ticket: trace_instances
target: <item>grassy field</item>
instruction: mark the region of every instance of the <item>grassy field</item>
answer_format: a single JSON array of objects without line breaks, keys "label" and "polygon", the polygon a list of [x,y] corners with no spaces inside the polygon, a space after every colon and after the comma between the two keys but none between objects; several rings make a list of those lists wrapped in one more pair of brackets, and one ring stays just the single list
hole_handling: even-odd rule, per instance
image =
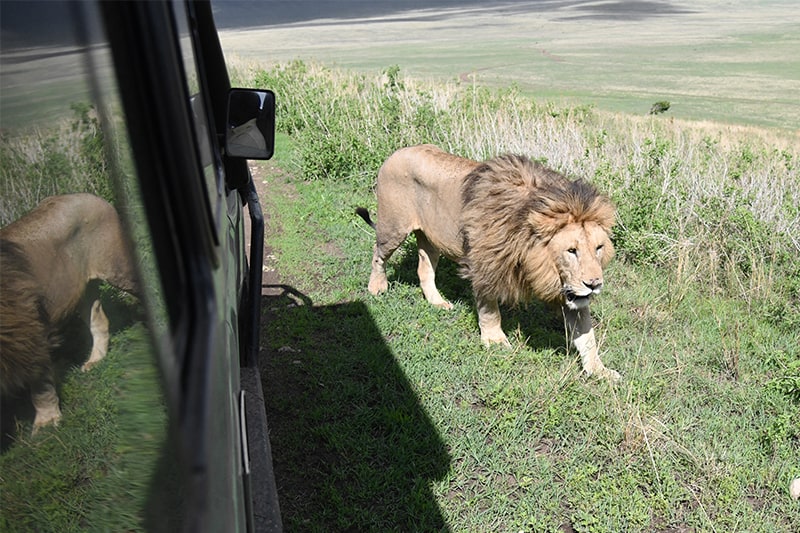
[{"label": "grassy field", "polygon": [[[493,4],[463,8],[432,8],[361,19],[330,19],[222,32],[221,39],[227,55],[263,65],[297,59],[318,61],[362,72],[373,72],[394,64],[415,77],[503,87],[515,82],[526,94],[570,104],[590,104],[606,110],[645,115],[655,101],[670,100],[673,117],[774,126],[795,130],[800,122],[800,79],[794,74],[799,71],[800,15],[791,2],[773,0],[756,5],[743,1],[708,0],[694,4],[639,3],[639,13],[622,3],[520,2],[514,6]],[[269,23],[268,13],[253,19]]]},{"label": "grassy field", "polygon": [[746,304],[724,295],[709,296],[698,288],[664,285],[664,272],[618,264],[608,273],[609,289],[594,308],[606,363],[624,373],[623,383],[616,388],[580,376],[575,354],[566,350],[560,317],[537,305],[503,313],[515,347],[509,352],[481,348],[469,288],[456,277],[453,265],[444,264],[440,276],[444,294],[457,303],[453,313],[437,311],[424,302],[416,285],[413,248],[396,260],[390,291],[384,298],[369,298],[365,291],[372,237],[342,206],[353,205],[355,190],[315,182],[287,186],[279,173],[268,178],[271,237],[278,270],[293,290],[269,300],[263,365],[281,505],[289,531],[371,530],[554,531],[564,527],[577,531],[663,531],[673,529],[705,531],[790,531],[800,518],[800,508],[786,496],[788,481],[798,473],[797,403],[778,392],[777,367],[799,357],[794,336],[753,317]]},{"label": "grassy field", "polygon": [[[764,130],[610,115],[588,109],[532,104],[524,95],[421,83],[392,69],[371,77],[298,62],[255,74],[253,83],[296,93],[282,101],[278,158],[256,169],[269,219],[267,268],[275,285],[266,300],[262,366],[281,509],[288,531],[792,531],[800,519],[800,505],[788,496],[788,483],[800,474],[800,375],[796,330],[800,316],[800,272],[795,239],[800,201],[796,136]],[[378,164],[394,147],[424,139],[439,141],[460,154],[482,157],[504,150],[523,151],[573,175],[587,176],[610,194],[620,209],[615,241],[620,255],[607,274],[607,289],[593,307],[604,361],[624,375],[618,386],[582,377],[576,354],[566,346],[561,315],[537,303],[502,311],[513,350],[483,349],[480,342],[471,293],[451,262],[443,261],[437,279],[443,294],[456,304],[452,313],[435,310],[424,301],[416,281],[416,253],[411,241],[391,260],[389,293],[375,298],[365,292],[374,235],[352,212],[357,204],[375,208],[372,185]]]},{"label": "grassy field", "polygon": [[[279,144],[275,161],[253,166],[268,218],[267,294],[263,307],[262,368],[282,515],[287,531],[795,531],[800,523],[800,503],[789,498],[788,483],[800,475],[800,241],[800,145],[796,94],[796,14],[774,0],[749,11],[743,2],[711,1],[702,9],[643,20],[574,19],[588,13],[577,8],[506,18],[486,9],[444,18],[433,12],[403,20],[331,22],[228,33],[222,39],[235,61],[236,84],[270,87],[278,93]],[[523,152],[569,175],[586,177],[611,196],[620,211],[614,238],[619,255],[606,274],[606,288],[592,308],[604,361],[624,376],[617,386],[581,376],[577,354],[566,346],[561,315],[537,303],[502,311],[512,350],[481,348],[471,292],[453,263],[443,260],[437,277],[442,293],[456,305],[452,312],[436,311],[423,300],[417,281],[413,238],[391,259],[389,293],[376,299],[365,291],[374,234],[352,211],[359,204],[375,212],[374,178],[381,161],[396,147],[430,140],[467,157],[484,158],[505,151]],[[113,337],[108,359],[89,373],[61,368],[63,424],[30,440],[25,426],[0,459],[0,530],[80,531],[147,528],[143,513],[166,428],[144,330],[136,318]],[[89,109],[60,104],[64,120],[25,137],[0,137],[0,213],[3,225],[35,202],[25,183],[41,195],[80,188],[107,195],[104,161],[97,159],[103,138]],[[672,101],[668,115],[644,116],[654,100]],[[323,59],[327,63],[274,61],[298,57]]]}]

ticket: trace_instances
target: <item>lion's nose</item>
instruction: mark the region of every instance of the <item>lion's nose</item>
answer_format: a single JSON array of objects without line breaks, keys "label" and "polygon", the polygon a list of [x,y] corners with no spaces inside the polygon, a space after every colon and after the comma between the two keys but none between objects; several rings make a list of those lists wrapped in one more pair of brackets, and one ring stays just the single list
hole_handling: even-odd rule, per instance
[{"label": "lion's nose", "polygon": [[603,280],[600,278],[594,278],[590,280],[584,280],[583,282],[585,286],[594,292],[599,291],[603,284]]}]

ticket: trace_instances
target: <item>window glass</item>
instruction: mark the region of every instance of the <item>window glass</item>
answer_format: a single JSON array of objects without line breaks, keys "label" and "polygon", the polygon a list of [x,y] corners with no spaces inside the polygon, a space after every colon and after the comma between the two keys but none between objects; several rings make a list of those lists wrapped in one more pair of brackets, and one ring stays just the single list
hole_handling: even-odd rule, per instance
[{"label": "window glass", "polygon": [[219,177],[220,162],[216,160],[214,155],[216,151],[212,149],[211,143],[216,141],[213,134],[213,124],[208,124],[205,104],[204,89],[199,82],[195,53],[192,42],[188,14],[182,1],[174,0],[173,5],[183,59],[183,64],[189,92],[187,96],[191,106],[198,146],[200,160],[203,168],[210,208],[212,209],[213,217],[217,224],[216,233],[219,228],[219,217],[224,190],[222,181]]},{"label": "window glass", "polygon": [[[111,60],[93,3],[17,2],[3,0],[0,4],[0,248],[2,375],[2,449],[0,453],[0,530],[61,531],[85,530],[120,531],[147,529],[148,491],[164,468],[164,451],[167,447],[167,404],[161,386],[163,373],[170,373],[169,358],[157,355],[170,353],[167,318],[148,228],[141,203],[121,109],[112,75]],[[83,292],[87,264],[108,266],[107,276],[112,282],[91,282],[75,306],[72,296]],[[37,220],[25,216],[34,211]],[[124,257],[123,263],[108,259]]]}]

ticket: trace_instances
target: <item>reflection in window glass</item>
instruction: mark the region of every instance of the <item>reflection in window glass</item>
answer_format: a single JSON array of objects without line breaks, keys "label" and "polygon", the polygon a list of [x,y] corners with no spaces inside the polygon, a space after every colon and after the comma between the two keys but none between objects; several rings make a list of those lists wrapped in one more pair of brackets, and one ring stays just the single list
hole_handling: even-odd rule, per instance
[{"label": "reflection in window glass", "polygon": [[[155,354],[168,352],[168,325],[148,229],[142,209],[125,132],[124,121],[114,89],[109,56],[91,4],[74,3],[0,2],[3,27],[0,150],[0,222],[3,259],[0,263],[4,307],[0,308],[3,395],[0,509],[0,530],[69,531],[81,530],[120,531],[146,528],[148,492],[163,465],[167,439],[167,416],[159,372],[170,372],[169,359]],[[90,283],[85,296],[61,319],[60,310],[49,310],[23,325],[52,333],[42,344],[44,351],[9,350],[20,334],[33,338],[31,330],[15,331],[13,318],[21,313],[22,304],[9,308],[9,283],[28,278],[28,301],[39,302],[37,310],[45,310],[45,301],[56,300],[75,288],[63,274],[73,268],[80,270],[85,257],[62,253],[56,246],[67,232],[70,249],[82,250],[81,232],[66,222],[51,223],[52,206],[36,213],[47,213],[44,233],[35,231],[36,224],[26,224],[24,216],[48,197],[81,192],[92,193],[78,204],[83,218],[98,216],[105,200],[116,208],[127,234],[114,242],[132,241],[135,287],[123,286],[136,297],[105,282]],[[59,21],[51,35],[7,31],[17,20],[22,25],[31,20]],[[32,353],[53,365],[33,378],[22,374],[13,357],[28,359]],[[102,346],[89,329],[103,331],[104,317],[110,334],[106,355],[88,367],[86,363],[95,346]],[[69,200],[48,200],[44,206],[60,205],[69,213],[76,210]],[[9,251],[21,254],[25,262],[7,261]],[[94,231],[109,231],[107,222]],[[101,252],[91,247],[93,261]],[[46,421],[34,429],[36,420]]]},{"label": "reflection in window glass", "polygon": [[[181,38],[179,42],[183,55],[183,65],[189,91],[188,98],[193,112],[194,126],[200,152],[199,156],[203,169],[210,205],[213,210],[213,220],[219,223],[218,218],[220,211],[223,194],[223,183],[218,177],[217,169],[220,165],[213,157],[214,152],[210,145],[212,141],[210,125],[206,121],[206,114],[202,111],[205,104],[203,90],[198,81],[197,67],[188,27],[188,23],[182,3],[177,0],[175,2],[176,22]],[[220,228],[214,228],[217,232]]]}]

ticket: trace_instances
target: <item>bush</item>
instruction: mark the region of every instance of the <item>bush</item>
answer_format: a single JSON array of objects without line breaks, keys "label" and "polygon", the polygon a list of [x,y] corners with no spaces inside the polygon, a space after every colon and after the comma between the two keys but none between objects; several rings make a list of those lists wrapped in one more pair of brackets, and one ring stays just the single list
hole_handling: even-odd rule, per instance
[{"label": "bush", "polygon": [[35,130],[16,134],[0,133],[0,225],[4,226],[21,216],[34,207],[45,197],[73,192],[91,192],[108,200],[112,197],[104,149],[104,136],[93,108],[87,104],[73,104],[74,117],[57,125],[52,131]]},{"label": "bush", "polygon": [[257,74],[254,80],[255,86],[273,89],[277,95],[277,130],[297,138],[298,164],[305,179],[336,179],[355,178],[370,186],[382,161],[396,149],[406,145],[439,140],[437,121],[441,114],[431,95],[408,86],[402,79],[396,66],[384,70],[380,78],[375,80],[361,75],[347,75],[319,66],[297,61]]}]

